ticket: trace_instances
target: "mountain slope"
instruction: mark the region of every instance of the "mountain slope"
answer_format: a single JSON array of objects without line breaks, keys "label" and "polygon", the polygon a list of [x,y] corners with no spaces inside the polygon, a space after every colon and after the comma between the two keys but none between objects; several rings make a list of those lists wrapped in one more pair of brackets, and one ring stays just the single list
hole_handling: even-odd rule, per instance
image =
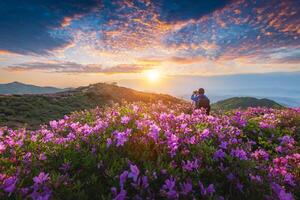
[{"label": "mountain slope", "polygon": [[232,98],[231,98],[216,102],[217,103],[212,104],[212,109],[217,110],[227,110],[240,108],[244,109],[250,107],[259,107],[278,108],[283,108],[283,106],[272,100],[266,99],[267,98],[259,99],[252,97],[234,97]]},{"label": "mountain slope", "polygon": [[53,119],[57,119],[62,117],[66,114],[73,112],[96,107],[97,106],[102,106],[109,105],[115,102],[120,102],[124,101],[131,102],[139,101],[146,102],[154,102],[158,100],[165,102],[170,102],[177,103],[183,101],[168,95],[148,93],[141,92],[123,87],[119,87],[115,85],[100,83],[96,84],[85,87],[81,87],[73,90],[52,94],[10,95],[4,95],[0,96],[0,126],[17,127],[23,126],[25,124],[31,127],[36,128],[41,124]]},{"label": "mountain slope", "polygon": [[55,93],[64,91],[67,89],[63,89],[52,87],[43,87],[32,85],[22,83],[18,82],[11,82],[13,83],[1,84],[0,85],[0,94],[38,94]]}]

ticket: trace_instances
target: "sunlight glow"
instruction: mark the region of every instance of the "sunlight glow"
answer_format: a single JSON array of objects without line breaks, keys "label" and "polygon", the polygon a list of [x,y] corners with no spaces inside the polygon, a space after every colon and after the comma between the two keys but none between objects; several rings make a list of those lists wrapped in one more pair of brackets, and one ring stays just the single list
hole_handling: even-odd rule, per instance
[{"label": "sunlight glow", "polygon": [[146,76],[147,77],[149,81],[153,82],[157,82],[160,78],[160,76],[161,76],[159,71],[155,70],[150,70],[145,72]]}]

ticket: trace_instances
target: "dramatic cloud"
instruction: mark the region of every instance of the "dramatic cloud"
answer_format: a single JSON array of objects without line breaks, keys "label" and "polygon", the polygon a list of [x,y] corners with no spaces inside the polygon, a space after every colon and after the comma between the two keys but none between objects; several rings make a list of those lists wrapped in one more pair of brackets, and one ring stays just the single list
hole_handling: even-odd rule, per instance
[{"label": "dramatic cloud", "polygon": [[66,73],[98,73],[109,74],[130,73],[140,73],[144,71],[144,70],[151,69],[151,66],[147,65],[142,66],[138,66],[133,64],[125,64],[108,67],[105,67],[101,65],[93,64],[85,65],[72,62],[65,62],[51,61],[53,62],[43,63],[38,62],[34,63],[26,63],[18,65],[11,66],[7,68],[7,70],[12,71],[43,71],[47,72]]},{"label": "dramatic cloud", "polygon": [[197,63],[201,63],[206,61],[206,58],[200,56],[188,57],[184,57],[172,56],[174,57],[156,58],[143,58],[138,60],[138,63],[147,63],[156,66],[160,65],[163,63],[168,63],[182,65]]},{"label": "dramatic cloud", "polygon": [[99,6],[99,0],[29,0],[25,1],[21,0],[9,0],[7,1],[0,1],[0,49],[22,54],[46,54],[55,49],[63,48],[71,43],[72,36],[67,35],[62,32],[58,35],[53,35],[50,31],[63,27],[74,18],[87,13],[93,10]]},{"label": "dramatic cloud", "polygon": [[0,50],[0,55],[12,55],[15,53],[5,50]]},{"label": "dramatic cloud", "polygon": [[[124,63],[131,63],[128,72],[137,72],[147,65],[154,67],[171,74],[182,73],[217,74],[254,72],[285,71],[300,70],[300,14],[299,9],[300,1],[296,0],[249,1],[245,0],[215,0],[211,1],[177,0],[89,0],[33,1],[13,1],[0,2],[0,58],[6,56],[5,61],[0,66],[23,70],[42,69],[46,60],[59,60],[68,66],[48,65],[44,71],[65,72],[102,72],[106,74],[105,70],[120,71],[125,71]],[[35,66],[19,64],[20,63],[28,63],[28,59],[14,61],[14,57],[11,52],[22,54],[34,54],[36,57],[34,62],[40,64]],[[75,69],[67,64],[71,61],[72,66],[80,65]],[[83,65],[75,63],[92,63],[95,65]]]}]

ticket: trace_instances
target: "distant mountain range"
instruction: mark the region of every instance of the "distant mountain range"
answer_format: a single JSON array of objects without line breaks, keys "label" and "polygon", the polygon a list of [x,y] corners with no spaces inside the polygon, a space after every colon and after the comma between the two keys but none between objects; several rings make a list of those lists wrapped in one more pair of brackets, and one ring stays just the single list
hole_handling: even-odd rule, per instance
[{"label": "distant mountain range", "polygon": [[[162,77],[158,84],[150,83],[141,78],[139,79],[127,79],[117,80],[118,84],[128,88],[136,89],[140,91],[149,92],[163,93],[188,100],[190,100],[190,96],[194,90],[200,87],[205,88],[207,96],[209,97],[212,103],[234,97],[245,97],[266,98],[277,102],[282,105],[289,107],[300,107],[300,91],[299,87],[300,83],[300,71],[299,72],[287,73],[246,74],[229,75],[215,76],[170,76]],[[63,89],[51,87],[41,87],[14,82],[9,84],[0,84],[0,94],[37,94],[52,93],[69,90],[70,88]],[[31,89],[37,87],[37,90]]]},{"label": "distant mountain range", "polygon": [[27,84],[22,83],[18,82],[13,82],[5,84],[0,84],[0,94],[48,94],[60,92],[64,91],[69,90],[68,88],[64,89],[57,88],[53,87],[43,87]]},{"label": "distant mountain range", "polygon": [[264,98],[263,99],[259,99],[251,97],[234,97],[232,98],[231,98],[216,102],[217,103],[212,104],[212,109],[217,110],[228,110],[242,108],[240,109],[245,109],[249,107],[259,107],[278,108],[283,108],[285,107],[276,102],[272,100]]},{"label": "distant mountain range", "polygon": [[211,102],[215,102],[233,97],[246,97],[265,98],[273,100],[283,105],[290,107],[300,107],[300,91],[299,87],[300,83],[300,71],[297,72],[283,72],[273,73],[251,74],[220,75],[212,76],[189,75],[175,76],[167,76],[161,79],[159,85],[151,83],[150,84],[146,81],[142,79],[136,79],[118,80],[118,84],[126,87],[146,91],[157,91],[189,100],[193,91],[200,87],[205,88],[207,96],[210,98]]},{"label": "distant mountain range", "polygon": [[[169,95],[149,93],[141,92],[131,89],[110,84],[103,83],[95,84],[66,91],[57,90],[60,92],[50,94],[50,91],[55,91],[53,90],[45,89],[44,91],[49,94],[35,94],[13,95],[0,95],[0,126],[6,126],[14,128],[24,126],[25,123],[31,128],[35,128],[42,124],[54,119],[62,118],[65,115],[75,111],[80,111],[86,109],[94,108],[98,106],[104,106],[123,101],[132,102],[138,101],[149,102],[160,100],[164,102],[170,102],[177,103],[183,101]],[[22,93],[27,93],[28,91],[24,91],[18,90]],[[18,83],[12,85],[23,85]],[[41,88],[38,92],[42,92]]]},{"label": "distant mountain range", "polygon": [[[253,97],[259,99],[269,99],[274,101],[286,107],[299,107],[300,105],[300,98],[294,97],[275,96],[260,95],[250,94],[242,94],[244,93],[238,94],[220,94],[210,93],[206,95],[210,98],[211,102],[212,103],[216,103],[216,102],[224,100],[235,97]],[[177,97],[184,99],[189,100],[190,100],[190,96],[192,95],[188,94],[190,95],[181,95]]]}]

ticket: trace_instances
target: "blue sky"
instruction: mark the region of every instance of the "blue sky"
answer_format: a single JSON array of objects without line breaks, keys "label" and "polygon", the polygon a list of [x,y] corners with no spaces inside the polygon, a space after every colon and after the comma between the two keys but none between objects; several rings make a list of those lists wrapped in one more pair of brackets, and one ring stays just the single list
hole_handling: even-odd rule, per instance
[{"label": "blue sky", "polygon": [[289,72],[300,71],[300,1],[294,0],[259,0],[255,1],[237,0],[222,0],[206,1],[192,0],[188,1],[176,0],[45,0],[9,0],[11,1],[0,1],[0,82],[21,81],[44,85],[69,86],[79,85],[102,81],[139,78],[147,71],[156,70],[163,76],[172,76],[193,75],[206,76],[255,73]]}]

